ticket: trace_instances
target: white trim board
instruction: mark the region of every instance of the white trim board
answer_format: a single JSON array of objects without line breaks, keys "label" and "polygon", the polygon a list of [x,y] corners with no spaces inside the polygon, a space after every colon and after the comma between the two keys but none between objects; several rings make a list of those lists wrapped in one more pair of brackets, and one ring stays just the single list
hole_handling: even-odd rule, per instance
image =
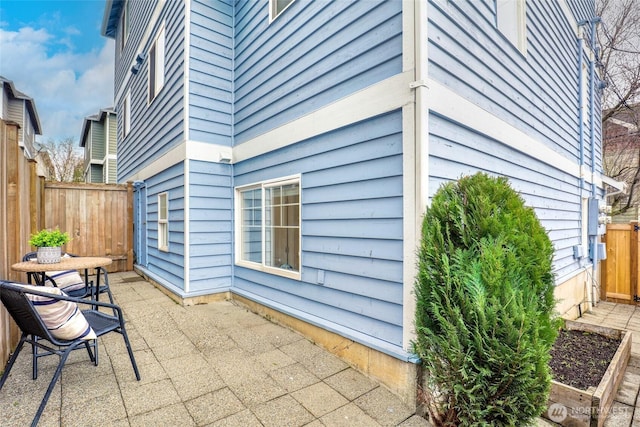
[{"label": "white trim board", "polygon": [[243,161],[307,139],[378,115],[398,109],[405,105],[413,102],[414,96],[413,91],[408,85],[413,79],[413,70],[391,77],[368,87],[297,119],[233,147],[233,162]]},{"label": "white trim board", "polygon": [[485,110],[443,85],[429,78],[428,85],[429,89],[430,109],[439,114],[498,141],[505,145],[553,167],[579,178],[584,178],[588,182],[602,183],[599,173],[592,175],[590,171],[581,170],[580,165],[556,152],[521,130],[505,122],[500,118]]},{"label": "white trim board", "polygon": [[[265,133],[235,147],[192,141],[183,142],[137,173],[125,178],[125,180],[143,180],[158,173],[177,162],[187,159],[195,159],[214,162],[219,162],[223,159],[230,159],[234,162],[243,161],[333,130],[391,111],[401,108],[414,102],[414,91],[410,87],[414,71],[407,71],[380,82],[279,127]],[[601,185],[601,175],[580,168],[579,164],[563,156],[521,130],[511,125],[434,80],[428,79],[426,83],[430,110],[477,131],[531,157],[588,182]]]},{"label": "white trim board", "polygon": [[123,182],[132,181],[143,181],[163,171],[176,164],[186,160],[198,160],[212,162],[219,162],[223,159],[230,159],[232,155],[232,151],[231,147],[196,141],[184,141],[177,146],[173,148],[141,169],[136,173],[130,175],[124,178]]}]

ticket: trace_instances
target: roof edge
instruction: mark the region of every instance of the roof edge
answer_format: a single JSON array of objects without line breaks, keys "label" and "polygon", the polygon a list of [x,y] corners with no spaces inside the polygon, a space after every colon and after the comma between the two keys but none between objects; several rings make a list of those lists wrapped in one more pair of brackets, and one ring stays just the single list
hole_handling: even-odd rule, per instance
[{"label": "roof edge", "polygon": [[7,84],[11,92],[11,95],[16,99],[21,99],[25,101],[30,115],[35,134],[42,135],[42,130],[40,120],[37,111],[34,99],[30,97],[22,92],[16,89],[13,81],[6,78],[0,75],[0,83]]}]

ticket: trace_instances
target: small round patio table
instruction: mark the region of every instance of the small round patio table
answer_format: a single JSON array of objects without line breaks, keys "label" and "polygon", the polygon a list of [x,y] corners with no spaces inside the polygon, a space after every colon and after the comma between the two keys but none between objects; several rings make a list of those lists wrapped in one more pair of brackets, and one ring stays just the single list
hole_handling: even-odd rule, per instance
[{"label": "small round patio table", "polygon": [[[13,270],[41,275],[42,279],[40,283],[44,283],[46,272],[54,271],[75,270],[85,270],[85,281],[88,285],[88,268],[106,267],[112,263],[112,259],[105,257],[85,257],[77,256],[75,257],[63,257],[59,263],[41,264],[36,261],[38,260],[25,261],[14,264],[11,267]],[[99,281],[95,287],[96,293],[99,292]],[[97,294],[93,296],[97,298]]]}]

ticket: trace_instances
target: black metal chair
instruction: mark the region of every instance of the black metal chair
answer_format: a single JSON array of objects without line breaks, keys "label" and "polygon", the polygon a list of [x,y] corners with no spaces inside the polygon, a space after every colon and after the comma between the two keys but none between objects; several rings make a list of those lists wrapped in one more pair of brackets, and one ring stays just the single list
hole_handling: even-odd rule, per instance
[{"label": "black metal chair", "polygon": [[[48,328],[36,306],[29,295],[35,295],[57,301],[68,301],[72,303],[85,305],[110,308],[118,315],[114,316],[92,309],[81,311],[97,338],[104,335],[110,332],[117,332],[122,335],[129,355],[136,379],[140,381],[140,375],[125,328],[125,324],[122,312],[119,306],[113,304],[38,291],[35,287],[12,282],[0,281],[0,299],[11,316],[21,330],[21,337],[16,349],[11,356],[4,372],[0,380],[0,391],[4,385],[15,362],[24,344],[28,343],[33,347],[43,348],[46,352],[40,353],[33,360],[35,373],[38,357],[55,354],[59,356],[60,360],[50,383],[32,422],[32,426],[36,426],[58,379],[61,374],[62,369],[71,351],[85,346],[92,362],[98,365],[97,348],[97,339],[88,341],[82,337],[71,340],[57,339]],[[45,344],[42,340],[46,340],[53,345]]]},{"label": "black metal chair", "polygon": [[[65,290],[66,294],[71,297],[82,298],[93,298],[94,295],[97,301],[101,293],[107,293],[110,303],[113,304],[114,300],[109,286],[107,270],[103,267],[96,267],[96,282],[100,285],[96,292],[94,281],[89,281],[88,276],[88,268],[84,272],[84,287],[71,290]],[[33,283],[39,285],[45,285],[45,281],[50,281],[53,286],[59,287],[54,274],[46,274],[44,281],[42,277],[37,273],[27,273],[28,283]],[[23,261],[29,261],[37,258],[37,252],[29,252],[23,256]],[[66,253],[62,256],[77,257],[77,255]]]}]

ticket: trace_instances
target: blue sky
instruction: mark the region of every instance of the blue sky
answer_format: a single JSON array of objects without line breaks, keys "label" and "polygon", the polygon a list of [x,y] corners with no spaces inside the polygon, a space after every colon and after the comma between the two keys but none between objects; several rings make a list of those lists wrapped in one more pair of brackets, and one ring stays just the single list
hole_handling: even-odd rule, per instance
[{"label": "blue sky", "polygon": [[113,79],[114,45],[113,40],[101,36],[100,31],[105,4],[105,0],[0,0],[0,75],[14,82],[16,88],[34,99],[44,133],[36,139],[44,142],[52,138],[57,141],[70,136],[78,143],[84,117],[95,114],[102,108],[111,107],[113,103]]}]

